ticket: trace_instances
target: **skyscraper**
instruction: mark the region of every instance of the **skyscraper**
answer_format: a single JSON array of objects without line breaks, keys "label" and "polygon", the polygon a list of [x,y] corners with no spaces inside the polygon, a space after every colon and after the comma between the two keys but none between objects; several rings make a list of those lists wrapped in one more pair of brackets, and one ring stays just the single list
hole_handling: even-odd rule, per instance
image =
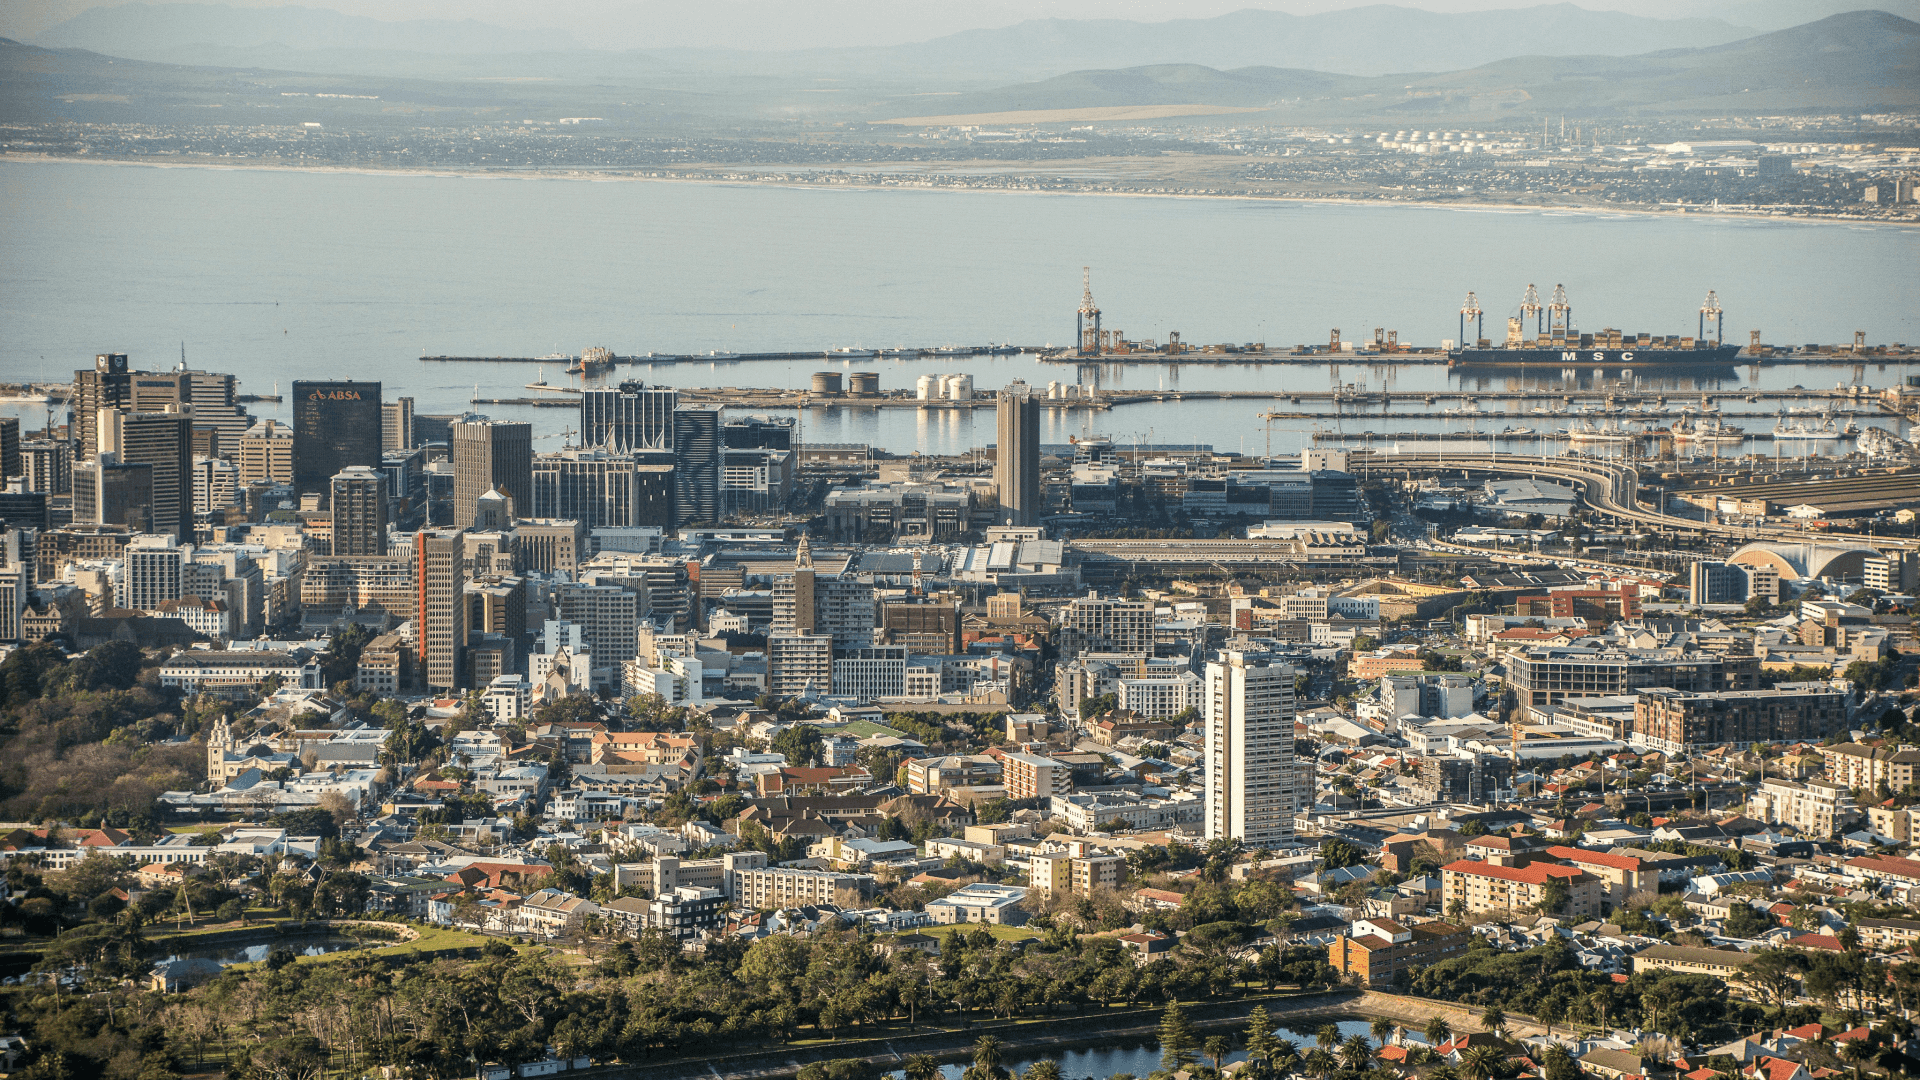
[{"label": "skyscraper", "polygon": [[454,491],[453,522],[456,527],[472,526],[478,498],[497,487],[509,496],[514,516],[530,516],[528,509],[533,505],[532,484],[533,453],[530,423],[486,420],[459,421],[451,425],[450,455],[454,466]]},{"label": "skyscraper", "polygon": [[708,408],[675,410],[674,431],[676,526],[715,524],[720,520],[720,496],[722,464],[720,410]]},{"label": "skyscraper", "polygon": [[115,454],[120,462],[152,466],[151,531],[169,535],[183,543],[194,539],[192,468],[192,430],[190,417],[183,412],[131,413],[105,409],[97,416],[96,433],[100,454]]},{"label": "skyscraper", "polygon": [[1250,849],[1278,849],[1292,845],[1295,837],[1293,817],[1300,799],[1294,749],[1295,673],[1290,666],[1271,664],[1247,653],[1225,652],[1221,661],[1209,663],[1206,670],[1206,771],[1205,804],[1206,838],[1238,838]]},{"label": "skyscraper", "polygon": [[677,392],[670,388],[647,388],[638,379],[621,382],[618,389],[588,389],[581,396],[581,445],[586,448],[602,448],[618,454],[640,450],[672,450],[674,446]]},{"label": "skyscraper", "polygon": [[333,556],[378,556],[387,554],[387,534],[388,512],[386,493],[386,478],[380,471],[364,466],[352,466],[331,477],[332,552]]},{"label": "skyscraper", "polygon": [[647,451],[637,455],[615,454],[600,450],[572,449],[538,455],[534,463],[532,512],[518,514],[524,518],[579,521],[584,530],[602,527],[658,525],[670,529],[674,526],[675,472],[672,453]]},{"label": "skyscraper", "polygon": [[414,398],[407,396],[382,406],[383,426],[383,449],[388,452],[411,449],[414,445]]},{"label": "skyscraper", "polygon": [[72,471],[73,521],[123,526],[135,532],[152,532],[153,467],[145,463],[123,463],[112,452],[77,464]]},{"label": "skyscraper", "polygon": [[0,482],[11,477],[24,475],[21,458],[21,433],[20,420],[16,417],[0,417]]},{"label": "skyscraper", "polygon": [[238,452],[239,482],[244,485],[263,480],[291,484],[293,480],[294,439],[292,430],[270,418],[251,426],[240,438]]},{"label": "skyscraper", "polygon": [[382,459],[383,425],[380,382],[327,381],[293,381],[292,386],[294,414],[293,485],[297,494],[325,492],[332,477],[349,466],[362,465],[378,468]]},{"label": "skyscraper", "polygon": [[419,663],[418,667],[427,686],[437,690],[458,689],[461,685],[467,636],[463,534],[457,529],[432,529],[416,534],[415,543]]},{"label": "skyscraper", "polygon": [[1039,404],[1024,381],[1016,381],[1002,390],[997,401],[997,435],[995,473],[1000,508],[998,518],[1000,524],[1019,527],[1030,527],[1039,525],[1042,507],[1039,459]]},{"label": "skyscraper", "polygon": [[98,412],[102,409],[127,409],[132,403],[131,376],[127,354],[97,354],[94,368],[75,371],[72,419],[77,429],[72,433],[79,443],[79,455],[82,460],[94,459],[98,453],[97,430]]},{"label": "skyscraper", "polygon": [[22,444],[22,459],[21,468],[27,490],[51,494],[67,494],[71,491],[73,464],[71,440],[65,439],[40,439],[27,441]]}]

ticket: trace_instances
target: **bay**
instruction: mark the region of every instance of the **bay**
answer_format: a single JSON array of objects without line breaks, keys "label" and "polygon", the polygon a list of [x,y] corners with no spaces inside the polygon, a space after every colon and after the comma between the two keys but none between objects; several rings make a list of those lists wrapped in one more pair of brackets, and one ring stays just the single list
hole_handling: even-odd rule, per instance
[{"label": "bay", "polygon": [[[1410,206],[919,190],[826,190],[744,185],[0,161],[0,214],[7,257],[0,264],[0,374],[9,380],[64,380],[99,351],[123,351],[148,370],[188,365],[237,374],[245,392],[267,394],[299,377],[380,380],[387,400],[410,394],[420,413],[479,412],[532,422],[550,450],[577,421],[570,409],[469,405],[473,397],[522,397],[537,374],[562,384],[563,373],[530,365],[422,363],[420,354],[535,356],[601,344],[623,355],[1070,341],[1086,265],[1107,327],[1163,341],[1176,329],[1187,342],[1318,343],[1337,325],[1349,341],[1386,327],[1418,345],[1456,336],[1461,298],[1476,289],[1495,334],[1527,285],[1567,285],[1578,325],[1690,335],[1707,288],[1719,291],[1733,339],[1756,327],[1772,343],[1920,340],[1920,307],[1910,300],[1920,232],[1884,227],[1678,215],[1462,210]],[[969,373],[983,390],[1020,378],[1131,390],[1324,389],[1343,383],[1408,393],[1517,388],[1518,379],[1412,365],[1079,365],[987,356],[907,360],[714,362],[618,369],[613,376],[684,386],[804,387],[814,370],[877,370],[883,389],[910,388],[922,373]],[[1313,430],[1485,432],[1507,426],[1556,427],[1517,408],[1488,405],[1492,417],[1414,420],[1389,416],[1261,423],[1266,402],[1156,402],[1095,413],[1049,411],[1042,441],[1099,433],[1122,441],[1211,444],[1222,450],[1289,452],[1312,442]],[[845,406],[807,409],[805,439],[951,454],[993,441],[989,413]],[[1902,383],[1920,364],[1870,363],[1857,367],[1781,365],[1711,374],[1642,372],[1641,382],[1686,398],[1702,391]],[[1749,431],[1770,429],[1776,404],[1733,404]],[[254,414],[287,419],[288,408],[260,402]],[[44,423],[44,410],[26,408],[28,427]]]}]

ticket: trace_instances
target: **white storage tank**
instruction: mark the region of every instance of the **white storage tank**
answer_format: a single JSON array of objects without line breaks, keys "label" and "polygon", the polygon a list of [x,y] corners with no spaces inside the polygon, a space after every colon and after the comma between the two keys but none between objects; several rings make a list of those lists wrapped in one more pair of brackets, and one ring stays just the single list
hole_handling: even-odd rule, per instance
[{"label": "white storage tank", "polygon": [[916,395],[918,400],[931,400],[935,395],[936,376],[922,374],[916,381]]},{"label": "white storage tank", "polygon": [[971,401],[974,395],[972,376],[965,374],[951,376],[948,388],[948,399],[958,401]]}]

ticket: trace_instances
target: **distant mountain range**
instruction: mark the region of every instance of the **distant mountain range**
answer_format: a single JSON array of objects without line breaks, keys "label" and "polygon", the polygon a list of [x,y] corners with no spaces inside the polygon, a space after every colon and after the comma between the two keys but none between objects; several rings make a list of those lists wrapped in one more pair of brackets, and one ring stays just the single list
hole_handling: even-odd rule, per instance
[{"label": "distant mountain range", "polygon": [[1521,9],[1448,14],[1382,4],[1303,16],[1251,9],[1211,18],[1159,22],[1047,19],[954,34],[911,45],[770,52],[720,49],[661,49],[619,53],[596,50],[559,31],[516,31],[472,21],[383,21],[307,7],[239,8],[222,4],[131,4],[92,8],[36,37],[33,43],[52,48],[81,48],[117,57],[200,66],[265,67],[335,73],[459,77],[487,74],[502,66],[548,70],[582,62],[595,77],[616,74],[637,60],[693,73],[911,80],[974,87],[1088,69],[1195,63],[1221,69],[1266,65],[1360,75],[1459,69],[1518,55],[1625,54],[1736,41],[1755,31],[1716,18],[1656,19],[1559,3]]},{"label": "distant mountain range", "polygon": [[1627,113],[1751,112],[1824,108],[1909,107],[1920,103],[1920,24],[1884,12],[1860,11],[1830,17],[1814,23],[1705,48],[1664,50],[1633,56],[1524,56],[1446,73],[1365,78],[1310,70],[1252,67],[1226,71],[1194,64],[1161,64],[1113,70],[1084,70],[1037,82],[938,98],[942,116],[1186,104],[1266,108],[1295,119],[1497,119],[1504,115],[1600,116]]}]

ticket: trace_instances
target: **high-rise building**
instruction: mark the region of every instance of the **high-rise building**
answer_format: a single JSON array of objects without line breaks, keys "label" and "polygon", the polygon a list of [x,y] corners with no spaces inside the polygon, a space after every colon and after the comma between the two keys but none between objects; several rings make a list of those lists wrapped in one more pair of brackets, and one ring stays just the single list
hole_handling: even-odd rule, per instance
[{"label": "high-rise building", "polygon": [[1155,640],[1154,606],[1150,601],[1101,596],[1096,592],[1070,601],[1060,612],[1059,652],[1062,657],[1073,657],[1085,652],[1153,655]]},{"label": "high-rise building", "polygon": [[1029,528],[1039,524],[1042,510],[1039,451],[1040,405],[1027,384],[1017,380],[1001,391],[996,407],[997,439],[995,454],[995,478],[998,489],[1000,524]]},{"label": "high-rise building", "polygon": [[460,421],[451,426],[450,454],[454,467],[454,493],[453,522],[456,527],[472,527],[479,498],[498,487],[511,501],[511,512],[516,516],[525,516],[534,502],[532,491],[533,452],[530,423],[486,420]]},{"label": "high-rise building", "polygon": [[379,468],[383,452],[382,384],[378,382],[345,381],[293,381],[294,426],[292,483],[297,494],[325,492],[332,477],[349,466],[362,465]]},{"label": "high-rise building", "polygon": [[675,500],[675,526],[716,524],[720,521],[720,496],[722,467],[720,410],[708,408],[682,408],[674,412]]},{"label": "high-rise building", "polygon": [[23,442],[21,449],[21,473],[27,490],[53,495],[70,493],[72,486],[73,459],[71,442],[65,439],[42,439]]},{"label": "high-rise building", "polygon": [[337,556],[381,556],[387,553],[388,510],[385,477],[377,470],[364,466],[351,466],[331,478],[330,506],[332,521],[332,555]]},{"label": "high-rise building", "polygon": [[794,449],[795,420],[790,417],[773,417],[754,415],[727,420],[723,426],[723,444],[728,449],[761,449],[790,451]]},{"label": "high-rise building", "polygon": [[214,515],[213,524],[224,524],[223,513],[239,499],[239,486],[237,482],[237,470],[233,463],[218,457],[195,456],[192,463],[193,510],[196,516]]},{"label": "high-rise building", "polygon": [[0,482],[10,478],[24,475],[21,456],[21,431],[20,420],[16,417],[0,417]]},{"label": "high-rise building", "polygon": [[45,493],[10,489],[0,489],[0,532],[25,528],[44,531],[51,527],[49,498]]},{"label": "high-rise building", "polygon": [[152,468],[151,531],[172,536],[186,543],[194,537],[190,416],[182,412],[128,413],[116,410],[103,410],[97,419],[97,438],[102,454],[114,453],[121,462],[149,464]]},{"label": "high-rise building", "polygon": [[769,692],[779,698],[793,697],[806,693],[826,694],[832,691],[833,661],[833,638],[829,635],[773,632],[767,638]]},{"label": "high-rise building", "polygon": [[1205,817],[1207,839],[1236,838],[1249,848],[1274,850],[1290,846],[1294,840],[1294,813],[1309,795],[1298,790],[1298,772],[1295,768],[1295,673],[1290,666],[1273,664],[1242,652],[1225,652],[1221,661],[1207,664]]},{"label": "high-rise building", "polygon": [[517,516],[579,522],[584,533],[602,527],[658,526],[671,529],[674,525],[675,477],[672,455],[664,452],[648,452],[636,455],[616,454],[604,450],[572,450],[540,454],[533,462],[532,513],[516,512]]},{"label": "high-rise building", "polygon": [[127,354],[97,354],[94,369],[75,371],[72,415],[76,428],[73,434],[79,444],[79,455],[84,460],[94,459],[98,454],[97,427],[98,412],[103,409],[128,409],[132,402],[131,374]]},{"label": "high-rise building", "polygon": [[383,452],[411,450],[414,446],[414,398],[408,396],[398,398],[395,402],[382,405],[383,429]]},{"label": "high-rise building", "polygon": [[458,689],[461,685],[467,636],[463,534],[457,529],[432,529],[416,534],[414,546],[416,565],[415,580],[418,593],[417,635],[419,652],[418,668],[427,686],[436,690]]},{"label": "high-rise building", "polygon": [[115,454],[107,453],[93,460],[82,462],[73,470],[73,520],[77,523],[93,523],[125,527],[137,533],[152,532],[153,468],[149,463],[122,463]]},{"label": "high-rise building", "polygon": [[128,547],[123,556],[125,607],[137,610],[156,610],[163,602],[182,598],[182,568],[191,558],[192,548],[162,542],[156,538],[141,538]]},{"label": "high-rise building", "polygon": [[586,448],[599,448],[615,453],[629,453],[640,450],[670,451],[675,448],[675,415],[678,392],[670,388],[648,388],[637,379],[621,382],[618,389],[589,389],[581,394],[581,445]]},{"label": "high-rise building", "polygon": [[239,439],[237,455],[240,481],[243,485],[263,480],[286,484],[293,483],[294,457],[294,435],[291,429],[267,418],[250,427]]}]

